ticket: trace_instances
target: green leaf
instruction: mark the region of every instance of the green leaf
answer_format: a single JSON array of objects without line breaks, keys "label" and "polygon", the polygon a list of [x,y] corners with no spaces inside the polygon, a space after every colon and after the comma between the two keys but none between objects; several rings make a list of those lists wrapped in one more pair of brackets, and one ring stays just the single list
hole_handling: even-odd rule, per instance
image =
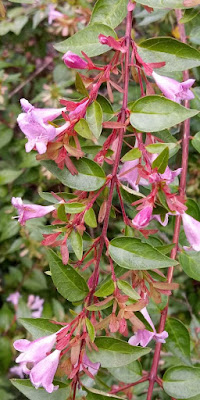
[{"label": "green leaf", "polygon": [[[85,208],[85,205],[81,203],[75,202],[71,203],[60,204],[64,206],[65,213],[73,214],[77,214],[83,212]],[[60,206],[59,204],[58,209]]]},{"label": "green leaf", "polygon": [[0,173],[0,185],[4,185],[9,184],[16,180],[22,173],[22,169],[21,171],[19,171],[8,169],[2,169]]},{"label": "green leaf", "polygon": [[58,331],[63,326],[51,323],[48,319],[40,318],[20,318],[19,320],[20,322],[28,332],[30,332],[33,338],[33,340],[37,339],[41,337],[50,335]]},{"label": "green leaf", "polygon": [[129,283],[123,280],[118,280],[117,283],[118,288],[125,294],[131,298],[131,299],[136,300],[140,299],[140,297],[138,293],[133,289]]},{"label": "green leaf", "polygon": [[193,217],[195,219],[199,221],[200,221],[200,210],[198,205],[196,201],[192,199],[188,198],[186,204],[187,208],[186,213]]},{"label": "green leaf", "polygon": [[120,368],[109,368],[109,372],[118,380],[125,383],[133,383],[141,379],[142,375],[142,371],[141,364],[137,361],[133,361],[133,362],[127,365],[123,366],[123,368],[119,367]]},{"label": "green leaf", "polygon": [[108,308],[113,304],[113,300],[111,300],[105,304],[101,305],[98,305],[100,306],[94,304],[90,306],[87,307],[87,310],[92,311],[99,311],[104,310]]},{"label": "green leaf", "polygon": [[82,259],[83,251],[83,242],[82,237],[78,232],[73,229],[69,237],[72,248],[77,258],[80,260]]},{"label": "green leaf", "polygon": [[131,362],[136,360],[142,356],[150,352],[150,348],[144,348],[133,346],[124,341],[110,337],[102,337],[104,336],[95,338],[95,345],[98,347],[99,351],[95,351],[89,352],[88,350],[87,354],[89,358],[92,362],[100,362],[102,368],[107,368],[118,367],[126,365],[131,363]]},{"label": "green leaf", "polygon": [[127,12],[127,5],[128,1],[126,0],[98,0],[95,5],[93,11],[90,22],[90,24],[97,23],[102,23],[109,26],[114,29],[116,27],[121,23],[126,16]]},{"label": "green leaf", "polygon": [[86,158],[84,158],[77,160],[73,158],[73,163],[78,171],[78,175],[73,175],[69,172],[67,168],[60,170],[54,161],[42,161],[41,164],[46,168],[61,181],[64,185],[74,189],[86,191],[93,191],[97,190],[104,185],[106,180],[104,171],[102,169],[98,164],[93,161]]},{"label": "green leaf", "polygon": [[88,92],[79,73],[77,71],[76,76],[75,85],[78,92],[82,94],[84,97],[88,97]]},{"label": "green leaf", "polygon": [[90,129],[96,138],[97,140],[101,134],[102,130],[103,114],[100,104],[96,101],[94,101],[87,109],[86,115],[86,119],[88,123]]},{"label": "green leaf", "polygon": [[178,21],[183,24],[184,24],[194,19],[199,13],[199,9],[197,8],[193,8],[185,10],[183,17]]},{"label": "green leaf", "polygon": [[8,337],[0,337],[0,370],[1,376],[5,374],[8,369],[12,359],[12,354],[11,343]]},{"label": "green leaf", "polygon": [[87,285],[85,281],[78,273],[74,268],[69,265],[64,266],[61,260],[54,251],[50,249],[47,251],[47,255],[50,266],[51,273],[52,275],[52,279],[58,291],[63,297],[72,302],[76,302],[85,298],[89,290]]},{"label": "green leaf", "polygon": [[140,45],[138,48],[139,54],[145,62],[164,62],[167,64],[159,70],[163,73],[166,72],[178,71],[182,71],[185,69],[189,69],[200,65],[200,52],[196,49],[192,47],[173,38],[167,37],[158,37],[154,38],[148,39],[140,43]]},{"label": "green leaf", "polygon": [[169,150],[169,157],[171,157],[175,154],[177,153],[177,152],[180,148],[180,146],[178,142],[174,142],[172,143],[158,143],[152,144],[145,146],[146,150],[151,153],[154,154],[160,154],[167,146]]},{"label": "green leaf", "polygon": [[200,153],[200,132],[197,132],[191,141],[192,144],[195,149]]},{"label": "green leaf", "polygon": [[35,389],[35,388],[28,379],[11,379],[11,383],[22,393],[30,400],[66,400],[66,398],[68,398],[70,390],[69,386],[65,385],[64,383],[58,382],[54,382],[55,385],[59,385],[59,389],[50,394],[44,389],[42,388]]},{"label": "green leaf", "polygon": [[46,278],[43,272],[37,269],[33,269],[33,270],[29,276],[24,282],[23,284],[23,288],[28,289],[26,290],[36,292],[46,290],[47,288]]},{"label": "green leaf", "polygon": [[85,388],[87,392],[87,396],[86,399],[89,400],[119,400],[123,400],[123,398],[116,395],[112,395],[108,393],[98,390],[94,388]]},{"label": "green leaf", "polygon": [[2,148],[8,144],[11,140],[13,135],[13,130],[2,124],[1,123],[0,130],[0,148]]},{"label": "green leaf", "polygon": [[200,252],[192,251],[187,252],[183,251],[182,251],[179,256],[179,261],[185,273],[190,277],[195,280],[200,281],[200,267],[199,269],[200,261]]},{"label": "green leaf", "polygon": [[164,173],[168,164],[169,156],[169,149],[170,148],[166,147],[153,162],[152,164],[152,168],[157,168],[157,171],[162,174]]},{"label": "green leaf", "polygon": [[65,53],[68,51],[72,51],[78,55],[82,57],[82,50],[90,57],[99,55],[111,49],[108,45],[103,45],[100,43],[98,37],[100,33],[106,36],[111,36],[117,38],[116,34],[113,29],[104,24],[98,23],[94,24],[90,25],[83,29],[79,31],[74,35],[63,41],[54,45],[55,49],[60,52]]},{"label": "green leaf", "polygon": [[90,129],[88,122],[83,118],[81,118],[78,123],[74,126],[75,131],[82,137],[86,138],[87,139],[92,139],[93,137],[92,131]]},{"label": "green leaf", "polygon": [[167,254],[171,252],[171,251],[175,246],[175,244],[173,243],[168,245],[156,246],[155,248],[160,252],[163,254]]},{"label": "green leaf", "polygon": [[122,158],[121,161],[126,162],[126,161],[130,161],[140,158],[142,154],[140,150],[138,148],[134,148],[132,149],[125,154]]},{"label": "green leaf", "polygon": [[97,222],[95,213],[93,209],[94,208],[91,208],[87,210],[84,215],[84,221],[88,226],[92,228],[96,228],[97,226]]},{"label": "green leaf", "polygon": [[187,119],[192,117],[198,114],[199,112],[198,110],[188,109],[184,107],[179,104],[161,96],[154,95],[152,96],[148,96],[141,98],[132,104],[130,108],[132,112],[130,119],[131,125],[139,131],[149,132],[153,132],[166,129],[171,127],[182,122]]},{"label": "green leaf", "polygon": [[175,356],[179,358],[182,363],[187,365],[191,365],[190,356],[190,337],[187,329],[184,324],[180,321],[174,318],[168,318],[167,321],[166,326],[165,328],[169,335],[166,341],[166,346],[167,350],[173,354]]},{"label": "green leaf", "polygon": [[184,7],[184,0],[136,0],[136,4],[137,3],[141,4],[146,5],[153,8],[170,8],[177,9],[181,8],[181,9],[186,8],[188,7]]},{"label": "green leaf", "polygon": [[165,373],[163,377],[163,386],[165,391],[168,395],[177,399],[187,399],[200,394],[200,368],[196,368],[183,366],[173,367],[168,369]]},{"label": "green leaf", "polygon": [[58,208],[57,209],[57,215],[59,220],[66,222],[67,220],[66,212],[65,209],[65,205],[63,204],[59,204]]},{"label": "green leaf", "polygon": [[104,283],[100,285],[100,287],[94,294],[94,296],[99,297],[105,297],[110,295],[114,292],[115,288],[113,281],[113,280],[110,279]]},{"label": "green leaf", "polygon": [[89,319],[87,317],[86,319],[86,325],[89,336],[91,341],[94,342],[95,336],[95,329],[93,325]]},{"label": "green leaf", "polygon": [[178,264],[177,261],[173,260],[166,256],[162,254],[156,249],[150,245],[145,243],[142,243],[140,239],[138,239],[131,237],[120,237],[114,239],[110,242],[109,249],[110,255],[115,262],[120,266],[127,269],[134,270],[144,270],[162,268],[173,266]]},{"label": "green leaf", "polygon": [[97,101],[100,105],[102,109],[103,113],[108,114],[114,114],[114,112],[113,108],[111,104],[107,98],[99,94],[97,97]]}]

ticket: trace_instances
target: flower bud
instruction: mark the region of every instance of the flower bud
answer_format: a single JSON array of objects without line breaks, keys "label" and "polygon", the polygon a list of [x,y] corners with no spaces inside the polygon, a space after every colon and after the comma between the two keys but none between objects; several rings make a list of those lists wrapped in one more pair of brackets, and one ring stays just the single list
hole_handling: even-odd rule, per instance
[{"label": "flower bud", "polygon": [[88,63],[85,61],[80,57],[76,54],[70,51],[66,52],[62,58],[66,66],[70,68],[81,69],[86,69],[88,67]]}]

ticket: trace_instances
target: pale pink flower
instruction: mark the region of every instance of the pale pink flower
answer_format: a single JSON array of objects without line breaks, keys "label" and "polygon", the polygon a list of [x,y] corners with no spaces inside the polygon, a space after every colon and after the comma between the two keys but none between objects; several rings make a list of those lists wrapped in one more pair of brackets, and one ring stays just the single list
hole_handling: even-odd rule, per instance
[{"label": "pale pink flower", "polygon": [[39,362],[33,367],[30,373],[30,379],[32,383],[35,387],[37,390],[39,387],[43,387],[48,393],[51,393],[59,388],[59,386],[54,386],[52,382],[53,382],[54,376],[58,367],[61,350],[55,350]]},{"label": "pale pink flower", "polygon": [[147,226],[149,223],[152,217],[153,207],[150,205],[148,205],[138,212],[132,221],[133,226],[137,229],[141,229]]},{"label": "pale pink flower", "polygon": [[66,110],[65,108],[57,109],[44,109],[36,108],[29,103],[26,99],[21,99],[20,101],[22,108],[24,112],[20,114],[17,119],[18,124],[20,128],[25,135],[28,140],[25,146],[26,152],[30,152],[35,146],[40,155],[46,152],[48,142],[50,142],[54,140],[56,136],[69,127],[70,122],[66,122],[62,127],[56,128],[48,123],[48,121],[52,121],[60,115]]},{"label": "pale pink flower", "polygon": [[139,188],[137,183],[138,177],[138,167],[139,160],[137,159],[138,160],[129,161],[125,162],[120,170],[119,175],[118,173],[118,178],[120,181],[124,181],[129,183],[132,188],[137,191],[139,191]]},{"label": "pale pink flower", "polygon": [[42,337],[31,342],[29,340],[23,339],[16,340],[13,345],[15,349],[21,352],[21,354],[17,357],[16,362],[19,363],[37,363],[46,357],[47,353],[49,353],[53,347],[56,341],[56,333],[53,334],[48,336],[46,336]]},{"label": "pale pink flower", "polygon": [[168,337],[168,333],[166,331],[160,332],[162,333],[157,333],[155,329],[154,325],[150,317],[146,308],[146,307],[142,309],[141,312],[145,318],[152,328],[153,330],[153,332],[151,332],[146,329],[141,330],[141,329],[138,330],[135,335],[134,335],[129,339],[128,343],[134,346],[137,346],[139,343],[142,347],[146,347],[151,340],[153,339],[157,342],[161,343],[165,343],[165,339]]},{"label": "pale pink flower", "polygon": [[82,365],[81,366],[80,371],[82,371],[83,367],[87,369],[88,369],[88,370],[94,377],[97,374],[101,364],[99,362],[95,363],[91,362],[88,357],[86,353],[84,353],[82,361]]},{"label": "pale pink flower", "polygon": [[12,293],[8,296],[6,300],[9,302],[11,302],[16,308],[18,305],[19,299],[21,296],[19,292],[18,291],[13,293]]},{"label": "pale pink flower", "polygon": [[38,218],[42,217],[51,212],[55,210],[55,208],[52,204],[52,206],[44,206],[33,204],[24,204],[21,198],[19,197],[12,197],[12,201],[11,199],[12,205],[16,208],[17,208],[19,216],[18,215],[19,224],[24,225],[27,220],[34,218]]},{"label": "pale pink flower", "polygon": [[194,98],[194,95],[190,89],[193,84],[194,84],[195,80],[193,79],[189,79],[183,82],[179,82],[173,79],[168,77],[162,76],[153,71],[152,75],[156,83],[159,88],[167,98],[180,104],[181,100],[190,100]]},{"label": "pale pink flower", "polygon": [[66,52],[62,58],[62,59],[67,67],[71,68],[80,69],[86,69],[88,67],[88,63],[85,61],[80,57],[76,54],[70,51]]},{"label": "pale pink flower", "polygon": [[50,4],[48,8],[48,24],[51,25],[54,20],[57,19],[64,17],[66,16],[60,12],[56,10],[55,11],[55,6],[52,4]]},{"label": "pale pink flower", "polygon": [[44,299],[40,298],[39,296],[35,296],[32,294],[30,295],[29,295],[27,304],[28,308],[33,312],[31,314],[33,318],[40,318],[42,314],[43,308]]},{"label": "pale pink flower", "polygon": [[183,213],[182,216],[183,226],[187,239],[191,246],[193,250],[198,251],[200,251],[200,222],[195,219],[186,213]]},{"label": "pale pink flower", "polygon": [[18,365],[16,365],[14,366],[9,369],[9,372],[12,373],[10,374],[14,376],[18,376],[22,379],[23,379],[25,374],[24,369],[24,364],[22,363]]}]

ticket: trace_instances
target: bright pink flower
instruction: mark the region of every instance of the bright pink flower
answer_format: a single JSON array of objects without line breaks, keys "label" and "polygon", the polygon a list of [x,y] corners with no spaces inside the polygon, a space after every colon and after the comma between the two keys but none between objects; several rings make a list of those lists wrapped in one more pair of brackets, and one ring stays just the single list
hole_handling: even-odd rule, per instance
[{"label": "bright pink flower", "polygon": [[111,36],[106,36],[102,34],[101,33],[98,37],[101,44],[106,45],[118,51],[122,51],[120,52],[125,53],[126,51],[126,47],[123,47],[120,42],[121,41],[118,41]]},{"label": "bright pink flower", "polygon": [[173,101],[180,103],[182,99],[183,100],[190,100],[194,98],[194,95],[191,90],[189,90],[192,85],[194,84],[195,80],[193,79],[189,79],[184,82],[179,82],[171,78],[166,77],[158,74],[153,71],[152,75],[157,85],[166,97]]},{"label": "bright pink flower", "polygon": [[47,144],[55,139],[55,137],[70,125],[70,122],[66,122],[62,127],[56,128],[48,123],[48,121],[52,121],[60,115],[61,115],[62,111],[65,111],[65,108],[59,109],[44,109],[36,108],[29,103],[26,99],[21,99],[20,102],[24,113],[19,114],[17,121],[21,130],[25,135],[28,140],[25,146],[26,152],[30,152],[35,146],[40,155],[41,154],[45,153],[47,148]]},{"label": "bright pink flower", "polygon": [[71,68],[80,69],[86,69],[88,67],[88,63],[76,54],[70,51],[66,52],[62,58],[62,59],[67,67]]},{"label": "bright pink flower", "polygon": [[31,314],[33,318],[40,318],[42,314],[43,308],[44,299],[42,299],[38,296],[34,296],[32,293],[31,295],[29,295],[27,304],[28,308],[33,312]]},{"label": "bright pink flower", "polygon": [[200,222],[195,219],[186,213],[183,213],[182,216],[183,225],[184,229],[187,239],[191,246],[195,251],[200,251]]},{"label": "bright pink flower", "polygon": [[134,346],[137,346],[139,343],[142,347],[146,347],[151,340],[154,339],[156,342],[165,343],[165,339],[168,337],[168,333],[166,331],[160,332],[162,333],[157,333],[155,329],[154,325],[150,317],[146,308],[146,307],[142,309],[141,312],[145,318],[152,328],[153,330],[153,332],[151,332],[146,329],[143,330],[139,329],[136,333],[136,334],[131,337],[128,342],[130,344]]},{"label": "bright pink flower", "polygon": [[16,208],[17,208],[19,215],[19,224],[24,225],[27,220],[34,218],[38,218],[42,217],[51,212],[55,210],[55,206],[44,206],[33,204],[24,204],[21,198],[17,197],[18,198],[12,197],[12,201],[11,199],[12,205]]},{"label": "bright pink flower", "polygon": [[55,10],[55,6],[52,4],[50,4],[48,8],[48,24],[51,25],[54,20],[60,18],[65,17],[65,15],[60,12]]},{"label": "bright pink flower", "polygon": [[81,372],[83,368],[83,367],[87,369],[88,369],[88,370],[94,377],[97,374],[101,364],[99,362],[95,363],[91,362],[88,357],[86,353],[84,353],[82,363],[80,370]]},{"label": "bright pink flower", "polygon": [[19,300],[19,299],[21,296],[19,292],[16,292],[12,293],[8,296],[6,300],[9,302],[10,302],[16,307],[17,307]]},{"label": "bright pink flower", "polygon": [[15,349],[21,352],[21,354],[17,357],[16,362],[19,363],[37,363],[46,357],[47,353],[49,353],[54,345],[56,341],[56,333],[53,334],[48,336],[46,336],[42,337],[31,342],[29,340],[23,339],[16,340],[13,345]]},{"label": "bright pink flower", "polygon": [[78,103],[77,107],[72,111],[69,113],[69,117],[71,120],[79,118],[82,118],[85,114],[88,102],[89,102],[89,99],[87,99],[80,103]]},{"label": "bright pink flower", "polygon": [[149,223],[152,217],[153,208],[150,204],[149,206],[147,206],[138,212],[137,214],[132,221],[133,226],[137,229],[141,229],[147,226]]},{"label": "bright pink flower", "polygon": [[55,350],[54,351],[35,365],[32,369],[30,373],[30,379],[32,383],[35,387],[37,390],[39,387],[43,387],[48,393],[51,393],[59,388],[59,386],[54,386],[52,382],[53,382],[54,376],[58,367],[61,350]]}]

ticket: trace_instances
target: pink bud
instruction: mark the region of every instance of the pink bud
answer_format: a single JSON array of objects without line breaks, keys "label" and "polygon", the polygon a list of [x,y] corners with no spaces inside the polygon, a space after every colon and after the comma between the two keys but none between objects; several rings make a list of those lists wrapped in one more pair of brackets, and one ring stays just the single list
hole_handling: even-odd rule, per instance
[{"label": "pink bud", "polygon": [[133,226],[137,229],[140,229],[147,226],[149,223],[151,219],[152,215],[153,207],[149,205],[140,211],[139,212],[132,221]]},{"label": "pink bud", "polygon": [[86,69],[88,67],[88,63],[85,61],[80,57],[76,54],[70,51],[66,52],[62,58],[66,66],[70,68],[81,69]]}]

